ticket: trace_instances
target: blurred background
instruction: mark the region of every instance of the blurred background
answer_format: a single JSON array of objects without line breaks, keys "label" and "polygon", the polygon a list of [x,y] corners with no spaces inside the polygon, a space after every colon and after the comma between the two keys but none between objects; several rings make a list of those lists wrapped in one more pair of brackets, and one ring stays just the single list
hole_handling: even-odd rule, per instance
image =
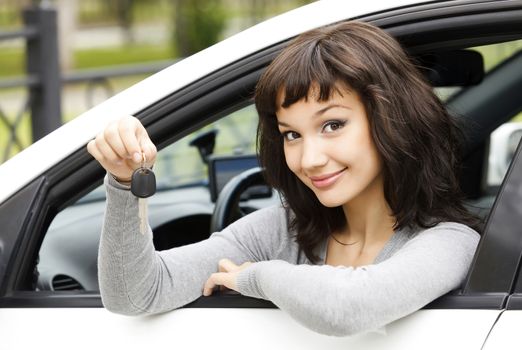
[{"label": "blurred background", "polygon": [[[179,60],[266,19],[311,2],[310,0],[0,0],[0,164],[49,132],[120,91]],[[473,48],[483,54],[486,72],[522,48],[522,40]],[[456,91],[441,88],[436,90],[443,101]],[[522,123],[522,113],[512,121]]]},{"label": "blurred background", "polygon": [[[39,0],[0,0],[0,163],[5,161],[60,124],[68,121],[111,96],[180,59],[188,56],[259,22],[313,1],[307,0]],[[38,120],[45,119],[39,126],[31,122],[36,116]]]}]

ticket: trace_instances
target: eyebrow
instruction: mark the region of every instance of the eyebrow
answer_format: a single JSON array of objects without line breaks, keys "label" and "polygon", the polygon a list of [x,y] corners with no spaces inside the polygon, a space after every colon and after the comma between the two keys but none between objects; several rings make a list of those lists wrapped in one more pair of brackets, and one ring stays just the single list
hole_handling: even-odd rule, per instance
[{"label": "eyebrow", "polygon": [[[329,110],[333,108],[337,108],[338,107],[348,109],[352,110],[351,109],[351,108],[347,106],[339,104],[331,104],[319,110],[312,115],[313,118],[319,117]],[[278,125],[288,127],[290,127],[291,126],[283,122],[278,121]]]}]

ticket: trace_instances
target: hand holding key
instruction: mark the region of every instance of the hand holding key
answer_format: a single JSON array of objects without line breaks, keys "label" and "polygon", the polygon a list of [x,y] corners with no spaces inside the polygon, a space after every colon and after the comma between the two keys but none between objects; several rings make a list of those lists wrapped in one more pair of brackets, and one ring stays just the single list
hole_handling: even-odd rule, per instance
[{"label": "hand holding key", "polygon": [[[93,140],[86,146],[89,152],[109,173],[113,175],[121,182],[130,182],[133,172],[140,167],[152,167],[155,161],[157,151],[155,146],[150,139],[144,127],[137,118],[131,116],[127,116],[111,123]],[[144,154],[147,164],[142,164]]]}]

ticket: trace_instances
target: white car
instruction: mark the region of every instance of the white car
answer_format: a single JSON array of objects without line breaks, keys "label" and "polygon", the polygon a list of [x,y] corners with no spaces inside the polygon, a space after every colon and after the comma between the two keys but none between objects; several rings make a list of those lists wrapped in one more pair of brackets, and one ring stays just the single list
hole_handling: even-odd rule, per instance
[{"label": "white car", "polygon": [[[83,349],[104,348],[143,349],[149,346],[162,348],[267,349],[522,349],[518,331],[522,322],[522,152],[519,144],[501,185],[487,185],[490,133],[522,111],[522,52],[510,52],[522,37],[522,0],[491,1],[485,0],[425,1],[399,0],[376,1],[322,0],[268,20],[157,73],[71,121],[0,166],[0,349]],[[96,259],[104,202],[102,183],[104,171],[86,151],[86,144],[110,121],[128,113],[139,117],[160,151],[156,168],[160,190],[150,201],[150,214],[155,246],[160,250],[201,240],[239,215],[276,202],[278,195],[257,182],[255,169],[232,181],[215,200],[226,179],[256,165],[254,152],[256,115],[252,105],[252,91],[261,72],[289,39],[309,29],[351,19],[372,22],[394,35],[417,60],[452,112],[462,118],[468,132],[463,158],[461,183],[470,207],[487,221],[468,277],[460,288],[440,298],[415,313],[374,331],[349,337],[329,337],[307,330],[269,302],[228,293],[201,298],[186,307],[156,316],[130,317],[113,314],[104,309],[98,292]],[[506,54],[495,67],[484,72],[480,54],[499,46]],[[259,186],[239,196],[250,182]],[[212,154],[212,137],[217,145]],[[203,157],[197,155],[197,144]]]}]

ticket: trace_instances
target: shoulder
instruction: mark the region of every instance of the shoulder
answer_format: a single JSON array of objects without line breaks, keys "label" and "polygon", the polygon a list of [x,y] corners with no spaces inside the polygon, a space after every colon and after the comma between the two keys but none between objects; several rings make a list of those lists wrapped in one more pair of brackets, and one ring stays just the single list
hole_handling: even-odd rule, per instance
[{"label": "shoulder", "polygon": [[454,241],[460,241],[458,240],[467,241],[478,242],[480,238],[480,234],[476,231],[468,226],[460,223],[454,222],[442,222],[430,228],[418,229],[413,232],[413,238],[423,239],[422,238],[434,236],[440,239],[446,239]]},{"label": "shoulder", "polygon": [[420,251],[427,256],[437,255],[455,258],[459,256],[463,257],[467,260],[472,259],[480,239],[479,233],[471,228],[463,224],[455,222],[441,222],[434,227],[422,229],[418,229],[414,231],[411,238],[403,247],[407,249]]}]

